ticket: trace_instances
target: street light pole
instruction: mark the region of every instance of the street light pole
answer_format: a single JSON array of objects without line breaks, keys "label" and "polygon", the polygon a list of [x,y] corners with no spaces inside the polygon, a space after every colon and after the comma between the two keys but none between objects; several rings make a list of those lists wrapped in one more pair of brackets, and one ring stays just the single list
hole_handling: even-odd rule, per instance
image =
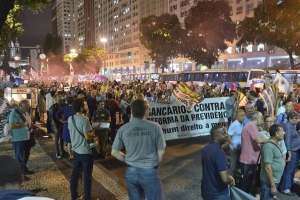
[{"label": "street light pole", "polygon": [[[104,69],[105,71],[106,63],[106,56],[105,43],[107,42],[107,38],[101,38],[100,40],[103,44],[104,49],[105,53],[104,58]],[[101,71],[99,68],[99,75],[101,75]]]}]

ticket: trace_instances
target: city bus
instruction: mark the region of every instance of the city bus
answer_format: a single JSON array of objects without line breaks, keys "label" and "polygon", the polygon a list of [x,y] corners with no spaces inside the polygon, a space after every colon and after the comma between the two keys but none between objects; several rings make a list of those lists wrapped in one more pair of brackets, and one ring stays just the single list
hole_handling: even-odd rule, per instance
[{"label": "city bus", "polygon": [[193,82],[202,86],[206,80],[210,85],[214,81],[219,85],[222,80],[228,89],[230,86],[230,82],[232,81],[236,83],[238,87],[245,88],[249,88],[253,80],[256,88],[262,88],[264,84],[264,71],[260,69],[242,69],[238,70],[222,69],[207,69],[209,70],[197,71],[184,71],[177,74],[162,74],[160,80],[165,81],[173,82],[182,80],[187,83]]},{"label": "city bus", "polygon": [[125,75],[121,75],[122,79],[122,81],[132,81],[140,79],[138,80],[142,81],[151,81],[152,79],[156,82],[160,81],[159,80],[159,78],[160,74],[158,73],[145,73],[141,74],[133,74]]},{"label": "city bus", "polygon": [[[286,79],[289,83],[292,82],[295,84],[300,84],[300,70],[279,70],[283,77],[286,78]],[[276,70],[269,70],[269,71],[272,75],[273,81],[276,74]]]}]

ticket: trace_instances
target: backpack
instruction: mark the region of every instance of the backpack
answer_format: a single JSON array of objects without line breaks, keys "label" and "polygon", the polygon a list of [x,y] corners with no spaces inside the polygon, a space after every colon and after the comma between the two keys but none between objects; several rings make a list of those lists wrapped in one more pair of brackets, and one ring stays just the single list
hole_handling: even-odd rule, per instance
[{"label": "backpack", "polygon": [[106,100],[105,103],[105,109],[109,111],[111,117],[114,117],[116,114],[116,109],[114,105],[112,100]]}]

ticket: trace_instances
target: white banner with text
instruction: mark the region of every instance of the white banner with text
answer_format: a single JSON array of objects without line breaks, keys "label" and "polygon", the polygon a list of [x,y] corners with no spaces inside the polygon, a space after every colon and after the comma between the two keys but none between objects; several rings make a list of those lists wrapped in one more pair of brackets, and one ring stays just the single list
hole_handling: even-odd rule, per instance
[{"label": "white banner with text", "polygon": [[147,119],[159,123],[161,126],[165,135],[165,139],[168,140],[201,136],[210,135],[210,131],[213,126],[219,125],[228,127],[225,105],[225,102],[228,97],[223,97],[219,98],[208,98],[204,99],[201,103],[196,104],[190,112],[181,102],[175,101],[170,104],[154,103],[150,102],[150,111],[149,115]]}]

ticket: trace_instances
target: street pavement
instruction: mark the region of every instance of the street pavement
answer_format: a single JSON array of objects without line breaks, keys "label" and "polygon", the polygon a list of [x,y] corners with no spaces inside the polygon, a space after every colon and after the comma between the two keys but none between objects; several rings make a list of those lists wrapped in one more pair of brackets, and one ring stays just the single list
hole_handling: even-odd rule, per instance
[{"label": "street pavement", "polygon": [[[202,169],[200,160],[202,148],[209,142],[210,136],[203,136],[185,139],[167,141],[166,151],[163,160],[158,169],[163,184],[165,200],[197,200],[201,199],[201,189]],[[72,162],[66,157],[59,159],[55,158],[54,141],[50,138],[43,137],[45,134],[45,127],[39,124],[39,130],[36,130],[38,144],[32,149],[28,167],[36,172],[34,175],[29,175],[30,180],[23,183],[23,189],[33,191],[39,196],[51,197],[55,199],[62,200],[70,199],[70,194],[69,185],[72,169]],[[103,159],[95,160],[93,172],[92,191],[93,199],[106,200],[128,199],[124,174],[125,174],[126,165],[109,155],[107,159]],[[277,195],[278,199],[283,200],[299,200],[300,194],[300,171],[296,172],[294,188],[291,190],[298,194],[293,197],[286,196],[279,193]],[[11,143],[0,143],[0,155],[13,155],[13,149]],[[83,183],[81,179],[79,182],[79,194],[83,195]]]}]

